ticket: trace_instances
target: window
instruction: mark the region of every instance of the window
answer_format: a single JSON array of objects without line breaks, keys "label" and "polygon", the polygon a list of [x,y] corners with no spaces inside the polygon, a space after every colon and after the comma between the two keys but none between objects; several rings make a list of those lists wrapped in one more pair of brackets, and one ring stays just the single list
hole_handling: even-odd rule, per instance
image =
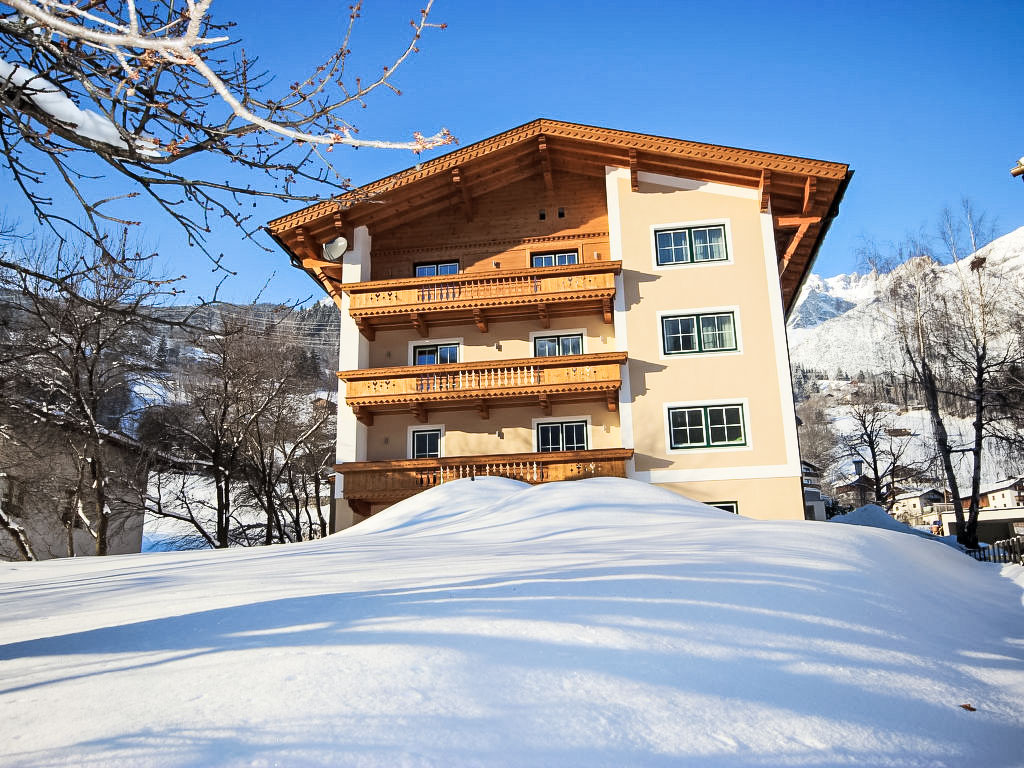
[{"label": "window", "polygon": [[413,430],[412,435],[412,459],[436,458],[440,457],[441,429],[424,429],[422,430]]},{"label": "window", "polygon": [[582,345],[582,334],[539,336],[534,338],[534,355],[538,357],[553,356],[576,355],[583,354]]},{"label": "window", "polygon": [[725,501],[721,502],[709,502],[709,506],[715,507],[727,512],[738,515],[738,503],[734,501]]},{"label": "window", "polygon": [[459,263],[456,261],[452,262],[443,262],[418,264],[414,266],[415,273],[415,277],[429,277],[456,274],[459,272]]},{"label": "window", "polygon": [[712,225],[655,231],[656,262],[659,266],[727,260],[728,256],[724,225]]},{"label": "window", "polygon": [[742,445],[746,444],[743,410],[741,405],[708,406],[670,408],[668,412],[670,443],[672,449]]},{"label": "window", "polygon": [[579,264],[579,254],[575,251],[563,252],[539,254],[535,254],[531,255],[531,267],[547,267]]},{"label": "window", "polygon": [[413,365],[427,365],[451,363],[458,363],[458,344],[437,344],[431,345],[414,346],[413,350]]},{"label": "window", "polygon": [[730,312],[686,315],[662,317],[662,326],[663,351],[665,355],[719,351],[733,351],[737,349],[734,313]]},{"label": "window", "polygon": [[539,452],[578,451],[587,450],[586,427],[586,421],[576,421],[572,422],[552,423],[542,423],[537,425],[537,448]]}]

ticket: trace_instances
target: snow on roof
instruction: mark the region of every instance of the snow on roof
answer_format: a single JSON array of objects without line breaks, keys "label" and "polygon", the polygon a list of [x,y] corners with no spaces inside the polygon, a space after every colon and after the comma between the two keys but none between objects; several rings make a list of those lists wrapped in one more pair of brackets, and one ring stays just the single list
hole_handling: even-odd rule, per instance
[{"label": "snow on roof", "polygon": [[1024,478],[1018,477],[1014,477],[1012,478],[1007,478],[985,485],[980,488],[980,493],[985,494],[1007,489],[1008,489],[1021,482]]},{"label": "snow on roof", "polygon": [[942,494],[942,491],[933,487],[911,490],[898,494],[894,497],[896,501],[918,498],[928,493],[935,493]]},{"label": "snow on roof", "polygon": [[1024,728],[1024,658],[1020,649],[1021,590],[995,567],[919,537],[865,527],[801,521],[755,521],[710,508],[645,483],[606,478],[531,487],[507,479],[485,478],[443,484],[322,541],[255,549],[154,554],[0,565],[0,673],[6,740],[0,765],[408,765],[749,766],[788,765],[1004,765],[1017,762]]}]

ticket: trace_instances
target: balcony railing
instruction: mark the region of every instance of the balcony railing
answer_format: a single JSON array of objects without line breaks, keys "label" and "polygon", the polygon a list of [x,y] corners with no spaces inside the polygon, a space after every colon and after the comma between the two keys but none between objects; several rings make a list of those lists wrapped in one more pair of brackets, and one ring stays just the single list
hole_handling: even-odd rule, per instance
[{"label": "balcony railing", "polygon": [[347,383],[346,402],[365,423],[372,423],[373,413],[411,411],[425,422],[427,409],[456,409],[476,407],[486,419],[489,406],[536,403],[549,413],[551,401],[562,402],[603,399],[609,410],[617,409],[617,393],[621,385],[620,367],[627,359],[625,351],[582,355],[541,357],[482,362],[353,370],[339,372],[338,376]]},{"label": "balcony railing", "polygon": [[393,461],[353,462],[336,465],[335,469],[343,475],[343,495],[349,501],[368,503],[395,502],[437,485],[461,478],[495,476],[510,478],[533,484],[593,477],[626,477],[626,460],[633,456],[633,449],[599,449],[599,450],[471,456]]},{"label": "balcony railing", "polygon": [[431,325],[448,325],[472,322],[483,332],[487,332],[489,321],[536,317],[546,328],[550,317],[591,311],[600,312],[606,323],[611,323],[616,274],[621,271],[621,261],[606,261],[564,266],[529,269],[462,273],[444,276],[343,284],[342,288],[350,297],[349,312],[364,335],[372,341],[378,329],[412,327],[426,337]]}]

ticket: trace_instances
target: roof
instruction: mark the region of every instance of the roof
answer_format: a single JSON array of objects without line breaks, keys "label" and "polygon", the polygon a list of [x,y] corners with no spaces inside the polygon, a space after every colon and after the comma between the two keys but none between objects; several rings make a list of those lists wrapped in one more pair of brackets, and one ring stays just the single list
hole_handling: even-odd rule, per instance
[{"label": "roof", "polygon": [[914,498],[918,498],[928,493],[935,493],[940,495],[944,495],[941,490],[934,488],[927,488],[923,489],[912,490],[898,494],[894,497],[895,501],[905,500]]},{"label": "roof", "polygon": [[404,221],[450,207],[462,194],[482,195],[524,178],[559,171],[603,176],[605,166],[629,168],[632,174],[651,172],[759,189],[763,211],[770,211],[776,216],[776,243],[786,308],[790,308],[837,210],[853,172],[843,163],[683,140],[541,118],[434,158],[296,212],[270,221],[266,227],[274,239],[290,254],[295,265],[301,267],[304,259],[319,259],[319,246],[362,224],[373,230],[400,226]]}]

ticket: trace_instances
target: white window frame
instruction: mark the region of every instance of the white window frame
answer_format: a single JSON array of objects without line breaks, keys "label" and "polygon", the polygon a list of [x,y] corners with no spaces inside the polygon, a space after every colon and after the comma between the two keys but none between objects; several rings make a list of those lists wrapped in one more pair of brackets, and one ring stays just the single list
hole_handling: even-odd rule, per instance
[{"label": "white window frame", "polygon": [[[651,261],[653,269],[657,271],[681,269],[690,269],[728,266],[734,263],[734,255],[735,245],[732,235],[731,220],[726,218],[651,224],[650,233]],[[691,261],[673,264],[659,264],[657,256],[657,232],[666,230],[698,228],[708,226],[723,226],[725,231],[727,259],[723,260],[707,261],[693,261],[691,252]]]},{"label": "white window frame", "polygon": [[414,349],[417,347],[454,344],[458,346],[458,357],[460,363],[464,362],[463,358],[464,342],[464,337],[440,339],[420,339],[408,342],[407,358],[409,367],[415,365]]},{"label": "white window frame", "polygon": [[441,424],[418,424],[407,427],[407,448],[406,455],[411,460],[414,454],[413,445],[413,436],[414,432],[429,431],[440,431],[439,444],[439,458],[445,458],[445,425]]},{"label": "white window frame", "polygon": [[[657,311],[656,328],[659,345],[659,360],[672,361],[695,358],[700,359],[716,357],[740,355],[744,352],[740,313],[740,309],[738,305],[722,306]],[[733,316],[737,348],[733,350],[677,353],[666,354],[664,350],[663,325],[663,318],[668,317],[720,314],[730,312]]]},{"label": "white window frame", "polygon": [[549,329],[530,332],[529,336],[530,352],[531,357],[535,357],[535,339],[539,337],[557,336],[580,335],[582,338],[581,354],[588,354],[588,343],[587,332],[585,328],[575,328],[573,329],[561,329],[557,330]]},{"label": "white window frame", "polygon": [[703,502],[707,505],[721,509],[727,505],[732,505],[732,510],[722,510],[739,516],[739,502],[734,500],[732,501],[717,501]]},{"label": "white window frame", "polygon": [[[684,455],[746,451],[753,451],[754,445],[751,427],[751,414],[748,398],[737,397],[709,400],[662,403],[663,423],[663,435],[666,454],[677,455]],[[671,432],[669,416],[670,409],[681,408],[700,408],[738,405],[742,406],[744,435],[746,441],[745,445],[722,445],[687,448],[672,448]],[[706,433],[709,433],[709,425],[705,424]]]},{"label": "white window frame", "polygon": [[[530,252],[530,269],[552,268],[550,267],[535,267],[533,261],[535,257],[551,256],[555,256],[572,253],[576,255],[576,261],[574,265],[579,265],[583,263],[583,254],[579,248],[567,248],[561,249],[543,250],[535,252]],[[554,266],[564,266],[555,264]]]},{"label": "white window frame", "polygon": [[538,426],[542,424],[576,422],[585,422],[585,430],[587,446],[586,450],[593,450],[593,444],[592,423],[590,415],[580,415],[576,416],[567,416],[535,418],[531,420],[532,440],[532,449],[534,453],[539,453],[538,440]]}]

